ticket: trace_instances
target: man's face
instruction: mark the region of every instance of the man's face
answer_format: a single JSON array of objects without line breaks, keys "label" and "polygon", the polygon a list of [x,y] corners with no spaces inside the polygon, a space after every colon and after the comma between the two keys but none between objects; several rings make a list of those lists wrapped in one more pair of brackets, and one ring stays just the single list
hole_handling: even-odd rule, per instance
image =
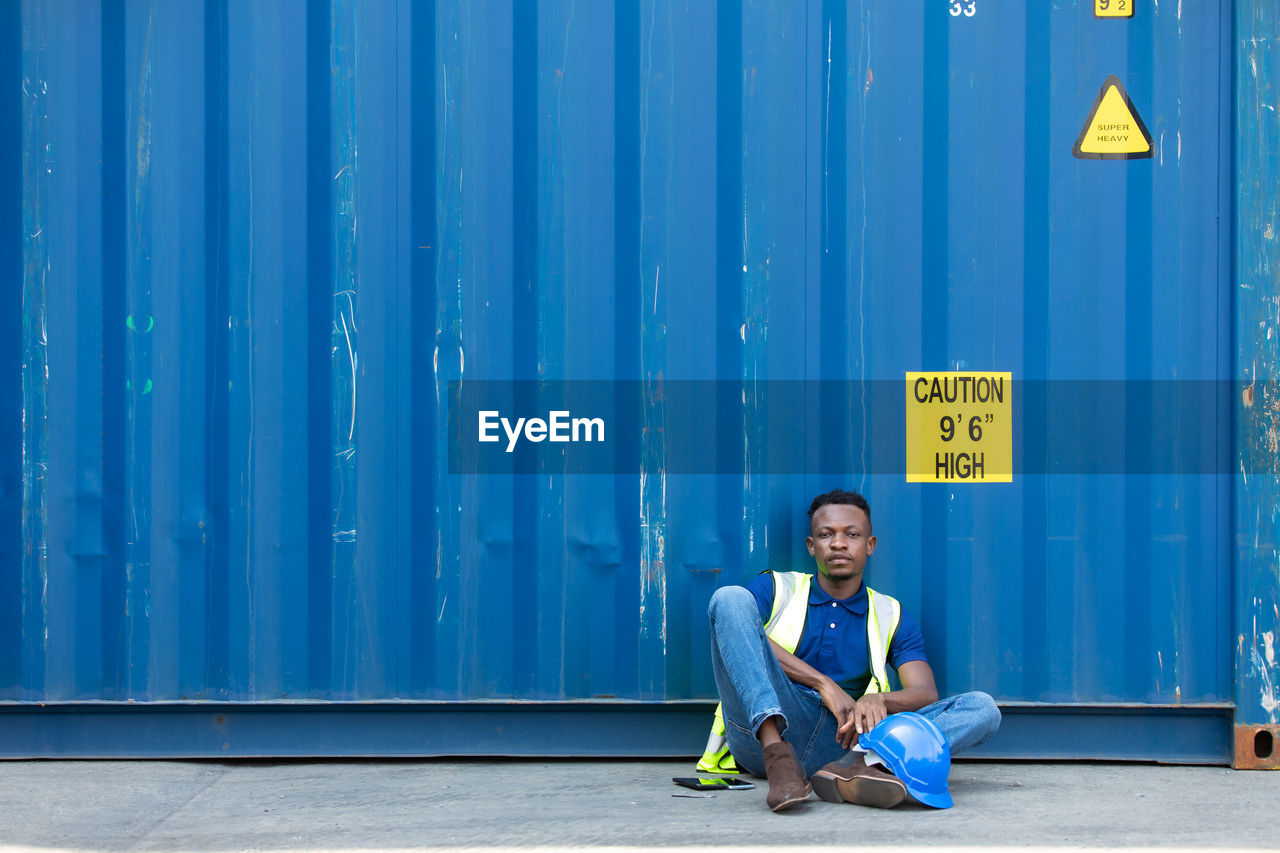
[{"label": "man's face", "polygon": [[868,557],[875,551],[876,539],[871,533],[869,518],[863,510],[853,505],[829,504],[819,508],[811,518],[810,535],[806,540],[808,551],[815,558],[820,573],[834,581],[850,580],[861,577]]}]

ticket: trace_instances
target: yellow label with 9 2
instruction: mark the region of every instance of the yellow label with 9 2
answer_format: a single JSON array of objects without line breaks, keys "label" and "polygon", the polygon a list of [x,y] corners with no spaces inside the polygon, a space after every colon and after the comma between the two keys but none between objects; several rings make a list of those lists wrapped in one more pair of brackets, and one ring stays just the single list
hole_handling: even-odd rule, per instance
[{"label": "yellow label with 9 2", "polygon": [[1133,18],[1135,0],[1094,0],[1094,12],[1096,18]]}]

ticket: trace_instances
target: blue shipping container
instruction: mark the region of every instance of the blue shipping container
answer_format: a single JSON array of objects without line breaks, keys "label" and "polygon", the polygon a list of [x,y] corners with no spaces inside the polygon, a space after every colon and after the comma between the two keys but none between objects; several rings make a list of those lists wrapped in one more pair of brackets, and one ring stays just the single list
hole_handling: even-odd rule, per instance
[{"label": "blue shipping container", "polygon": [[[1006,730],[982,755],[1266,763],[1261,737],[1277,731],[1280,368],[1277,187],[1280,15],[1265,2],[1179,4],[1137,0],[1132,18],[1097,18],[1093,4],[868,0],[276,2],[21,1],[0,4],[0,298],[8,308],[0,365],[0,755],[691,754],[700,750],[713,697],[705,607],[713,590],[771,568],[807,568],[805,508],[815,493],[842,486],[867,493],[880,542],[870,577],[920,618],[942,691],[987,690],[1006,708]],[[915,483],[904,477],[904,374],[915,371],[1011,373],[1013,482]],[[527,417],[569,402],[600,416],[611,441],[598,448],[480,446],[472,418],[492,404]],[[1113,74],[1150,143],[1131,160],[1073,156]]]}]

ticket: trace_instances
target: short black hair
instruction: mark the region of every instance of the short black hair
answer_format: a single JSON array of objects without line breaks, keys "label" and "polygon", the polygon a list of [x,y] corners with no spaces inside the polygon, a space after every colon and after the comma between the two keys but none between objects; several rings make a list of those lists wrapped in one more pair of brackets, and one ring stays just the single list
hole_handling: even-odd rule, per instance
[{"label": "short black hair", "polygon": [[871,520],[871,512],[867,500],[858,492],[837,489],[817,496],[813,500],[808,511],[808,515],[811,521],[816,511],[822,507],[830,504],[845,505],[852,505],[861,509],[866,515],[869,524]]}]

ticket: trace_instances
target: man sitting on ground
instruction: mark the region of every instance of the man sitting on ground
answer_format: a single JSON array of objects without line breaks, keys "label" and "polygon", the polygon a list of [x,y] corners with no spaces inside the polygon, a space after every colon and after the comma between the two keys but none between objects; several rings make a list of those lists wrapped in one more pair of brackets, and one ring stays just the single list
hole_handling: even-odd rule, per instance
[{"label": "man sitting on ground", "polygon": [[[710,601],[713,666],[722,708],[727,748],[739,768],[769,779],[768,805],[776,812],[807,799],[812,775],[833,782],[880,771],[867,768],[858,753],[849,753],[856,740],[890,714],[913,710],[933,721],[947,739],[953,754],[988,740],[1000,724],[1000,713],[990,695],[975,691],[940,701],[918,624],[891,597],[867,588],[862,581],[866,564],[876,547],[867,500],[859,493],[837,490],[816,497],[809,508],[810,533],[805,542],[817,565],[817,575],[797,572],[765,572],[746,585],[719,588]],[[885,666],[896,669],[902,689],[890,692]],[[709,746],[704,764],[716,749]],[[869,805],[885,805],[879,797]]]}]

